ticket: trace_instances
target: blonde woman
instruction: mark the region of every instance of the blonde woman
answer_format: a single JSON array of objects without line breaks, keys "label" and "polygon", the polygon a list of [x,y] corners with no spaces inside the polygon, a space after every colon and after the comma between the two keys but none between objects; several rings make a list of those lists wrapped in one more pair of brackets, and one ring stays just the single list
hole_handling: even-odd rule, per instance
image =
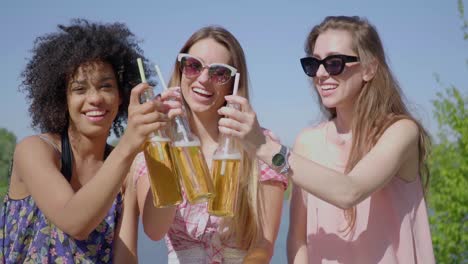
[{"label": "blonde woman", "polygon": [[328,120],[317,126],[304,129],[297,138],[293,151],[289,154],[287,148],[262,135],[254,114],[245,99],[233,96],[227,97],[228,102],[241,104],[242,112],[227,108],[221,108],[220,113],[229,117],[220,120],[220,132],[239,137],[247,150],[272,166],[278,166],[294,183],[291,205],[288,241],[288,263],[435,263],[424,197],[424,179],[428,180],[425,162],[428,137],[422,126],[408,111],[402,99],[401,91],[386,62],[384,51],[376,29],[362,17],[327,17],[321,24],[314,27],[308,37],[306,44],[307,57],[300,60],[305,73],[311,78]]},{"label": "blonde woman", "polygon": [[[243,168],[237,211],[232,219],[215,217],[208,214],[206,202],[192,205],[185,200],[178,207],[159,209],[153,206],[144,158],[142,154],[137,157],[134,166],[138,203],[145,232],[152,240],[159,240],[165,236],[169,252],[169,263],[270,263],[279,227],[283,200],[283,193],[287,185],[287,179],[262,163],[257,163],[256,159],[244,153]],[[202,152],[208,164],[211,164],[213,154],[218,145],[218,122],[222,116],[216,111],[226,103],[224,97],[232,93],[233,81],[231,70],[235,69],[241,76],[238,94],[245,99],[249,97],[247,68],[243,51],[239,43],[231,33],[220,27],[205,27],[194,33],[180,50],[169,86],[179,87],[186,107],[191,129],[200,139]]]}]

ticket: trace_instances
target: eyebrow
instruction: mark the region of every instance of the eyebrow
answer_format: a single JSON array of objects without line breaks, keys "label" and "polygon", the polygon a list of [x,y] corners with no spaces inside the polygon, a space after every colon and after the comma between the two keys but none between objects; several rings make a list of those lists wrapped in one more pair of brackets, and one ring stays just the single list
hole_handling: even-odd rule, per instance
[{"label": "eyebrow", "polygon": [[199,61],[204,65],[208,65],[207,64],[204,60],[197,56],[187,53],[189,56]]},{"label": "eyebrow", "polygon": [[344,53],[338,52],[328,52],[330,53],[326,53],[325,57],[323,57],[323,58],[318,55],[314,53],[313,55],[312,53],[312,57],[318,58],[319,59],[323,59],[329,56],[334,55],[340,55]]},{"label": "eyebrow", "polygon": [[[86,84],[87,80],[85,79],[78,80],[74,79],[75,80],[72,80],[70,84],[77,84],[82,85]],[[104,82],[110,80],[114,80],[113,76],[108,75],[110,76],[105,76],[99,79],[98,82]]]},{"label": "eyebrow", "polygon": [[110,80],[115,80],[114,76],[104,76],[103,78],[99,79],[99,82],[102,82]]}]

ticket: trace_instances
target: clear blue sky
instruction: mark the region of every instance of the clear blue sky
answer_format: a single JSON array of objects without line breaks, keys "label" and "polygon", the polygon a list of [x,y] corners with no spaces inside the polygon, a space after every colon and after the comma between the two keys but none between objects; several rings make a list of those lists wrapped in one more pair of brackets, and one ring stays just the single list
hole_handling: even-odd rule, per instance
[{"label": "clear blue sky", "polygon": [[319,112],[307,78],[300,69],[299,58],[304,55],[303,44],[310,29],[327,15],[358,15],[367,17],[377,28],[383,40],[389,61],[415,114],[433,134],[437,129],[431,102],[442,89],[435,81],[432,73],[438,73],[446,85],[452,84],[467,93],[467,42],[462,40],[461,21],[458,17],[457,0],[433,0],[351,1],[347,0],[271,1],[203,1],[52,1],[48,0],[36,1],[4,1],[0,10],[0,31],[2,36],[0,43],[0,71],[2,83],[0,101],[0,126],[14,132],[20,139],[35,132],[31,128],[24,94],[17,91],[20,81],[19,76],[25,65],[36,37],[56,30],[56,24],[68,24],[71,18],[81,17],[103,22],[123,21],[143,42],[142,46],[148,58],[161,66],[166,79],[168,79],[173,62],[178,51],[188,37],[200,27],[211,24],[222,25],[231,31],[241,43],[246,53],[252,87],[252,103],[263,126],[272,129],[287,145],[292,145],[298,132],[308,125],[319,120]]}]

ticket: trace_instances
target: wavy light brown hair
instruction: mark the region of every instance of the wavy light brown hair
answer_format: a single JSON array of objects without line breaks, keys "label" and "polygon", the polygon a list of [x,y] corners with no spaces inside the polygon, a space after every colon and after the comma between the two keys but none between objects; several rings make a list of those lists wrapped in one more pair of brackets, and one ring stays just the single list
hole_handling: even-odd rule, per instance
[{"label": "wavy light brown hair", "polygon": [[[387,63],[382,43],[377,31],[366,19],[355,16],[329,16],[311,30],[305,44],[305,51],[308,55],[312,56],[317,38],[321,34],[329,30],[344,30],[352,36],[352,48],[360,59],[361,64],[365,67],[371,63],[377,63],[377,69],[374,77],[364,85],[354,104],[352,127],[352,144],[348,161],[344,173],[349,173],[353,168],[370,150],[377,142],[386,129],[398,120],[405,119],[412,120],[419,128],[419,169],[425,192],[429,183],[429,173],[426,161],[430,142],[429,136],[420,123],[410,113],[404,102],[401,89],[396,79],[393,75]],[[348,223],[346,230],[351,231],[355,225],[356,215],[356,207],[344,211]],[[331,120],[337,116],[336,108],[327,108],[322,104],[320,96],[317,94],[322,112]]]},{"label": "wavy light brown hair", "polygon": [[[237,203],[237,207],[234,216],[231,220],[223,220],[220,229],[222,230],[227,226],[229,231],[222,237],[234,237],[239,247],[246,249],[250,248],[260,237],[262,231],[258,212],[259,208],[258,199],[258,175],[259,173],[256,159],[253,157],[249,157],[245,151],[243,152],[242,169],[239,190],[239,197]],[[216,26],[208,26],[200,29],[193,34],[187,41],[181,49],[179,53],[188,53],[191,47],[200,40],[208,39],[212,39],[226,48],[230,54],[230,64],[237,69],[240,74],[239,85],[237,94],[249,100],[249,83],[245,55],[239,42],[229,31],[222,27]],[[182,75],[180,64],[176,59],[173,69],[173,73],[169,82],[169,86],[180,86]],[[189,109],[188,105],[185,103],[186,108]]]}]

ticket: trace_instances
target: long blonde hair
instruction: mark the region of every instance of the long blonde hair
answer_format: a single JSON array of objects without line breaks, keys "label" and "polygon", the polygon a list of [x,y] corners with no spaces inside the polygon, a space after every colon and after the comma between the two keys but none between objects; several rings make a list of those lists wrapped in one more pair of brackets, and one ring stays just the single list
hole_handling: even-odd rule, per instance
[{"label": "long blonde hair", "polygon": [[[257,239],[259,239],[261,232],[261,227],[259,218],[257,201],[258,189],[258,168],[256,159],[248,156],[244,150],[242,164],[242,171],[239,189],[239,196],[236,211],[233,218],[222,222],[220,229],[227,227],[227,233],[222,237],[235,237],[238,246],[245,249],[250,248]],[[208,26],[200,29],[193,34],[187,41],[181,49],[179,53],[188,53],[189,49],[197,42],[204,39],[212,39],[226,48],[230,53],[231,61],[231,65],[235,67],[240,74],[239,86],[237,94],[249,100],[249,89],[248,74],[244,52],[240,44],[234,36],[227,30],[218,26]],[[171,86],[180,86],[182,74],[178,61],[176,60],[173,68],[173,72],[169,84]],[[187,108],[189,106],[185,103]]]},{"label": "long blonde hair", "polygon": [[[309,34],[305,44],[305,52],[309,55],[313,54],[316,41],[319,35],[329,30],[343,30],[349,32],[352,37],[353,45],[353,50],[357,53],[364,68],[372,62],[377,63],[377,69],[374,77],[364,85],[354,105],[352,127],[352,145],[344,173],[350,172],[353,168],[370,150],[377,142],[386,129],[398,120],[405,119],[412,120],[419,128],[419,167],[420,175],[424,184],[424,190],[427,190],[429,182],[429,173],[426,161],[430,140],[427,133],[420,123],[410,114],[403,100],[401,88],[392,73],[387,63],[382,43],[376,29],[365,19],[359,17],[337,16],[329,16],[320,24],[314,27]],[[356,216],[356,207],[344,211],[348,224],[347,230],[352,230],[355,224]],[[330,120],[336,117],[336,108],[326,108],[322,103],[319,95],[318,97],[322,111]]]}]

